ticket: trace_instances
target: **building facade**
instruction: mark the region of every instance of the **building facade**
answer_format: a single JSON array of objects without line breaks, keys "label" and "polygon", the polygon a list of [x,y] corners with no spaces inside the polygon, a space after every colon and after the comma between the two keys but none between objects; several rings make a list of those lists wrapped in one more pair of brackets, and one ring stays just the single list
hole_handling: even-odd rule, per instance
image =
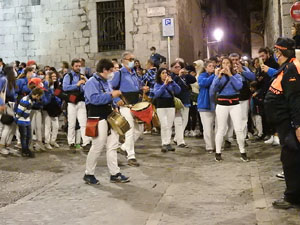
[{"label": "building facade", "polygon": [[26,61],[32,59],[43,65],[53,65],[58,67],[61,61],[69,61],[76,57],[81,57],[86,59],[88,66],[94,67],[96,61],[103,57],[118,58],[126,50],[133,51],[137,58],[143,63],[149,58],[151,46],[155,46],[159,53],[167,57],[167,38],[162,36],[162,19],[168,17],[174,18],[175,24],[175,35],[171,39],[171,61],[180,56],[190,62],[206,55],[203,42],[202,19],[200,1],[196,0],[72,0],[0,0],[0,57],[9,63],[15,60]]}]

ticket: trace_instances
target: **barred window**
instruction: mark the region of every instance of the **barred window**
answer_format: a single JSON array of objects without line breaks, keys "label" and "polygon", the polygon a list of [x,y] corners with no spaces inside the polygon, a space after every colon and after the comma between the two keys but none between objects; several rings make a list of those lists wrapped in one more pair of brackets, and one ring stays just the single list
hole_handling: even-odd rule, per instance
[{"label": "barred window", "polygon": [[106,1],[97,3],[97,15],[98,37],[98,51],[101,52],[106,51],[121,50],[125,50],[125,13],[124,0],[118,0],[114,1]]}]

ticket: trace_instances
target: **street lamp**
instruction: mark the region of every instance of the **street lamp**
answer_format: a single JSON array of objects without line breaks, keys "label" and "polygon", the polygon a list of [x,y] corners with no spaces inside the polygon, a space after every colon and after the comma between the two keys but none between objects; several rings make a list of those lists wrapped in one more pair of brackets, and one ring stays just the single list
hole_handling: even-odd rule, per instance
[{"label": "street lamp", "polygon": [[212,44],[220,42],[223,38],[224,34],[223,30],[219,28],[216,28],[213,33],[213,35],[215,39],[215,41],[209,41],[208,36],[207,39],[207,57],[209,60],[210,56],[209,49],[209,44]]}]

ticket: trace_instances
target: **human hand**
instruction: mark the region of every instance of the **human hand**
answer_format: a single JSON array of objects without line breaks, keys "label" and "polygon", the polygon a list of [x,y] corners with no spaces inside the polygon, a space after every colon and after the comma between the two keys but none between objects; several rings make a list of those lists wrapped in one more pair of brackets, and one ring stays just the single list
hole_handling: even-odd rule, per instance
[{"label": "human hand", "polygon": [[269,68],[267,65],[263,64],[261,66],[261,70],[266,73],[268,72]]},{"label": "human hand", "polygon": [[237,73],[242,73],[243,72],[243,68],[241,62],[240,64],[239,62],[235,64],[234,69]]},{"label": "human hand", "polygon": [[120,106],[124,106],[125,105],[123,101],[124,100],[121,100],[117,102],[117,105]]},{"label": "human hand", "polygon": [[143,86],[142,89],[145,93],[149,92],[150,88],[147,86]]},{"label": "human hand", "polygon": [[0,112],[3,112],[6,108],[6,106],[5,105],[1,105],[0,108]]},{"label": "human hand", "polygon": [[85,84],[85,81],[83,80],[79,80],[77,84],[78,87],[82,85],[80,84]]}]

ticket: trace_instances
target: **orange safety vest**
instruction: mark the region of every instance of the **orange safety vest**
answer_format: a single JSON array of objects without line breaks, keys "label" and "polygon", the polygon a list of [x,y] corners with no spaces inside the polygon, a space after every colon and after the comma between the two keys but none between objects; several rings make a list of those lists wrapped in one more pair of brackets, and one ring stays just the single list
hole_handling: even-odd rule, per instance
[{"label": "orange safety vest", "polygon": [[[281,83],[282,79],[283,79],[284,71],[281,71],[281,72],[273,81],[269,89],[272,92],[277,95],[282,95],[283,93],[283,91]],[[290,61],[290,63],[293,62],[297,69],[299,75],[300,73],[300,63],[296,58],[292,58]],[[287,66],[288,68],[288,65]]]}]

